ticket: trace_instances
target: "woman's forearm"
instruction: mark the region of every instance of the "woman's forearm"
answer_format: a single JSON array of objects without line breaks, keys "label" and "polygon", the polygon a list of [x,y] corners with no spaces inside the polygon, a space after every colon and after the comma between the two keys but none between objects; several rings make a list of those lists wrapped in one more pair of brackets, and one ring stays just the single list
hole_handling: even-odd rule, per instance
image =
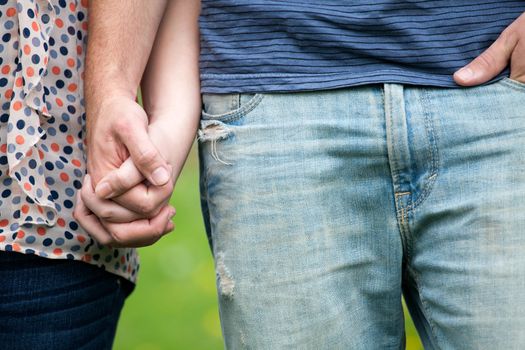
[{"label": "woman's forearm", "polygon": [[166,160],[173,166],[173,173],[175,180],[182,168],[194,139],[199,121],[201,108],[199,65],[199,39],[198,18],[200,10],[200,0],[171,0],[169,4],[159,29],[153,50],[142,80],[143,105],[150,119],[149,132],[152,140]]},{"label": "woman's forearm", "polygon": [[183,118],[189,121],[198,119],[200,112],[199,46],[199,39],[198,18],[200,10],[200,0],[174,0],[169,2],[156,39],[155,44],[142,80],[143,103],[145,109],[152,118],[159,116],[170,116],[178,119]]}]

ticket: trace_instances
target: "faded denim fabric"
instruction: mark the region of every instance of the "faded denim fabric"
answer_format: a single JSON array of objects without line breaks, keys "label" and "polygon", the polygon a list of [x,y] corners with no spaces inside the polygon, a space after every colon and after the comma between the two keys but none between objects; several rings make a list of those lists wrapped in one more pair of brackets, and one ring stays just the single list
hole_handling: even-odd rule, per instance
[{"label": "faded denim fabric", "polygon": [[525,84],[505,78],[484,86],[454,89],[389,83],[313,92],[254,94],[204,94],[201,127],[199,133],[202,209],[216,265],[222,327],[227,349],[400,349],[404,347],[404,324],[402,304],[403,294],[426,349],[525,349],[525,325]]}]

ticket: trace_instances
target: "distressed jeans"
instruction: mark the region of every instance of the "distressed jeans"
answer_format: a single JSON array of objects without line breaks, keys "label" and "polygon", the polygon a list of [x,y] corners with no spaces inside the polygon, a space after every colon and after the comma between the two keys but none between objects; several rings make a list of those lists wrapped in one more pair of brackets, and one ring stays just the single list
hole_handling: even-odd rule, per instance
[{"label": "distressed jeans", "polygon": [[405,338],[402,295],[406,303],[426,349],[525,349],[525,84],[506,78],[484,86],[454,89],[389,83],[315,92],[238,94],[203,94],[203,109],[199,137],[202,211],[216,266],[220,316],[227,349],[404,349]]}]

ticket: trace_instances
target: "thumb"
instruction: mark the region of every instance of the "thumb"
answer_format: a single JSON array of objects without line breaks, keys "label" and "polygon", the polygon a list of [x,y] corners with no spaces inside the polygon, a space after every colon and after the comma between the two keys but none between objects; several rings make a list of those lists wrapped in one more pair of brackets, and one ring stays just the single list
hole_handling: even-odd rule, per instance
[{"label": "thumb", "polygon": [[131,158],[127,158],[121,166],[105,175],[98,183],[95,189],[95,192],[99,198],[109,199],[120,195],[126,192],[138,184],[143,182],[145,179],[141,172],[137,168],[134,164]]},{"label": "thumb", "polygon": [[161,186],[166,184],[171,178],[171,168],[152,142],[148,134],[146,126],[138,123],[131,123],[119,133],[122,142],[126,147],[130,155],[132,161],[134,165],[143,176],[152,184],[156,186]]},{"label": "thumb", "polygon": [[475,86],[487,82],[501,72],[508,64],[513,50],[517,43],[517,36],[509,34],[511,27],[504,31],[492,45],[467,65],[454,73],[454,79],[457,84],[464,86]]}]

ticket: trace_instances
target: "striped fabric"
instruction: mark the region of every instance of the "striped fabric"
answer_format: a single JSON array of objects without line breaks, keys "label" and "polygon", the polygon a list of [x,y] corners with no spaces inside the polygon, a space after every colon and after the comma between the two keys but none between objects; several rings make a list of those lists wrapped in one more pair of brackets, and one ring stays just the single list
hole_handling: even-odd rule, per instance
[{"label": "striped fabric", "polygon": [[[201,37],[201,72],[202,92],[210,93],[297,91],[330,89],[370,83],[392,82],[409,84],[457,87],[452,78],[453,72],[467,63],[490,45],[506,27],[525,10],[525,1],[491,0],[383,0],[375,1],[353,0],[202,0],[202,11],[200,19]],[[507,69],[498,78],[509,74]]]}]

